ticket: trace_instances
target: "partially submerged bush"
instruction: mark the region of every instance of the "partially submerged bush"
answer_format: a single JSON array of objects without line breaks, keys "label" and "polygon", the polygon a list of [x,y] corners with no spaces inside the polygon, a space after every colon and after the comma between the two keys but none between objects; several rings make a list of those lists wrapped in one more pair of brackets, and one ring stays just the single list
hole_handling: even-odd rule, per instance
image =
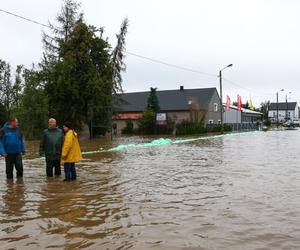
[{"label": "partially submerged bush", "polygon": [[127,120],[129,121],[126,121],[126,128],[125,126],[122,130],[122,134],[133,134],[134,132],[134,126],[132,121],[131,120]]},{"label": "partially submerged bush", "polygon": [[176,135],[186,135],[199,134],[203,134],[208,132],[208,129],[201,123],[193,123],[184,121],[176,126]]}]

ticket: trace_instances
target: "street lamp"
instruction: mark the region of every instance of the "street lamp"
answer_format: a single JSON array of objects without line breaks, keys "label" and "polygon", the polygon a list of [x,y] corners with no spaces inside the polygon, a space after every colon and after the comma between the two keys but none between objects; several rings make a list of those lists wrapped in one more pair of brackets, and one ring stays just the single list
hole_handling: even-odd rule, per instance
[{"label": "street lamp", "polygon": [[286,95],[286,122],[287,122],[289,117],[288,114],[288,95],[292,93],[293,92],[288,92]]},{"label": "street lamp", "polygon": [[279,108],[278,103],[279,101],[278,100],[279,96],[278,98],[279,94],[279,92],[283,92],[284,90],[285,89],[280,89],[282,90],[277,91],[276,95],[277,99],[277,129],[279,126],[279,116],[278,112],[279,114]]},{"label": "street lamp", "polygon": [[220,106],[221,122],[221,133],[224,133],[223,115],[223,100],[222,85],[222,71],[225,70],[225,69],[233,66],[233,64],[230,64],[220,70],[219,73],[220,89]]}]

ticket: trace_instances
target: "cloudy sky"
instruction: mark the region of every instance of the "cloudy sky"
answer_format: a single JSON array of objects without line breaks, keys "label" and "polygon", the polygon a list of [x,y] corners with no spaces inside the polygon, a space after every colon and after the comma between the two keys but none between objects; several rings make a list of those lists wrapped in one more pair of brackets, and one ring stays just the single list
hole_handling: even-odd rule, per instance
[{"label": "cloudy sky", "polygon": [[[81,4],[87,22],[96,26],[104,26],[108,37],[114,45],[115,36],[124,17],[128,17],[130,21],[129,32],[127,38],[127,51],[179,66],[214,75],[218,75],[218,70],[232,62],[234,66],[223,71],[223,76],[230,81],[224,81],[224,95],[230,95],[233,101],[239,93],[245,102],[251,96],[255,105],[265,100],[275,101],[276,91],[283,88],[288,92],[293,92],[290,96],[290,101],[300,101],[300,34],[300,1],[295,0],[152,0],[86,0]],[[126,56],[127,71],[124,75],[124,91],[136,91],[147,90],[152,86],[161,89],[175,89],[182,85],[186,88],[218,87],[218,77],[185,71],[151,62],[131,55]],[[1,32],[0,47],[0,58],[9,61],[12,65],[23,64],[27,66],[40,60],[42,53],[41,32],[46,29],[35,24],[24,21],[0,12],[0,28]],[[7,1],[1,0],[0,8],[45,23],[53,21],[61,5],[61,0],[13,0]],[[284,100],[285,93],[281,93],[280,100]]]}]

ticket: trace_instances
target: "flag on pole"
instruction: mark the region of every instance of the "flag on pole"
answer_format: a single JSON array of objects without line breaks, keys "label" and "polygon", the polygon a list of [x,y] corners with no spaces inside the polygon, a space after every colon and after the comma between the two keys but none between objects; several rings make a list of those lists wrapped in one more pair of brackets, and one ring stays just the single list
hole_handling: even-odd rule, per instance
[{"label": "flag on pole", "polygon": [[229,111],[231,104],[231,100],[229,96],[227,94],[226,108],[227,111]]},{"label": "flag on pole", "polygon": [[237,107],[238,105],[237,110],[240,111],[242,110],[242,100],[240,95],[238,95],[238,103]]}]

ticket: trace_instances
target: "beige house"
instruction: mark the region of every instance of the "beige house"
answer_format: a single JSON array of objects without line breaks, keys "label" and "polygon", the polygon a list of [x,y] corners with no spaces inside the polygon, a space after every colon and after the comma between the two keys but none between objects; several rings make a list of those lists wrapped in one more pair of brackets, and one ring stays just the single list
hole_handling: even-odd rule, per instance
[{"label": "beige house", "polygon": [[[167,90],[157,91],[157,95],[159,102],[161,113],[166,113],[167,118],[172,120],[177,124],[186,121],[200,122],[201,121],[205,124],[220,124],[221,120],[220,107],[220,98],[216,88],[185,89],[182,85],[180,88],[175,90]],[[113,116],[113,126],[115,129],[115,133],[120,134],[123,128],[125,127],[128,120],[132,121],[134,127],[138,127],[138,121],[142,116],[143,111],[146,109],[149,92],[134,92],[130,93],[125,93],[118,95],[117,114]]]}]

